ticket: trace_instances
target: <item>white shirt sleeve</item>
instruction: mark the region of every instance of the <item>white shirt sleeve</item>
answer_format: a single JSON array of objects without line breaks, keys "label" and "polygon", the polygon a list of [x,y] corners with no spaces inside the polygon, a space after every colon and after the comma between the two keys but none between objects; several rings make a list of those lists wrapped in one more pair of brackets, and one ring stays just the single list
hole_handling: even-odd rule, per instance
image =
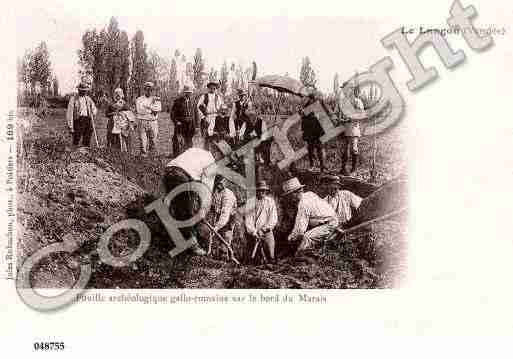
[{"label": "white shirt sleeve", "polygon": [[236,135],[235,122],[236,107],[235,102],[232,106],[232,108],[229,120],[229,136],[233,138]]},{"label": "white shirt sleeve", "polygon": [[358,209],[363,199],[357,195],[351,192],[350,193],[350,203],[352,208],[354,209]]},{"label": "white shirt sleeve", "polygon": [[93,100],[89,97],[88,98],[89,103],[90,101],[91,109],[93,117],[96,117],[97,113],[97,108]]},{"label": "white shirt sleeve", "polygon": [[219,218],[215,226],[217,230],[222,228],[227,224],[232,213],[233,209],[235,206],[236,199],[234,195],[229,193],[230,192],[225,192],[222,197],[221,204],[221,208]]},{"label": "white shirt sleeve", "polygon": [[270,199],[269,204],[270,202],[270,207],[269,220],[267,228],[273,230],[277,224],[278,220],[277,209],[276,204],[274,200]]},{"label": "white shirt sleeve", "polygon": [[306,231],[308,227],[309,221],[309,214],[307,209],[305,205],[304,206],[304,201],[300,201],[297,212],[294,227],[290,234],[288,238],[289,241],[294,240],[300,235],[303,235]]},{"label": "white shirt sleeve", "polygon": [[255,225],[255,212],[253,208],[247,215],[246,214],[245,221],[246,230],[249,234],[253,234],[256,232]]},{"label": "white shirt sleeve", "polygon": [[202,119],[205,117],[201,110],[200,109],[201,106],[204,106],[204,101],[205,95],[201,95],[199,100],[198,101],[197,106],[197,110],[199,118]]},{"label": "white shirt sleeve", "polygon": [[72,96],[69,101],[66,114],[67,125],[73,133],[73,120],[74,104],[75,98],[76,97]]}]

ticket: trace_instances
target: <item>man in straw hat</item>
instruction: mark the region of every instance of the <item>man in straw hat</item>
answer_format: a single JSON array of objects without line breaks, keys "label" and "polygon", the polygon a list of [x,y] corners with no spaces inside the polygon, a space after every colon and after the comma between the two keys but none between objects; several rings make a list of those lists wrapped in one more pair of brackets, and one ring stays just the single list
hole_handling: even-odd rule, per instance
[{"label": "man in straw hat", "polygon": [[255,208],[246,215],[245,222],[246,231],[251,243],[257,244],[260,239],[263,243],[264,249],[272,262],[275,258],[274,252],[275,246],[275,241],[273,231],[278,221],[277,208],[274,199],[268,195],[270,188],[264,180],[257,182],[256,191],[256,197]]},{"label": "man in straw hat", "polygon": [[68,128],[72,134],[73,141],[73,145],[78,146],[81,141],[83,146],[89,146],[94,129],[93,121],[97,113],[97,109],[92,99],[87,94],[90,90],[89,86],[82,82],[77,86],[78,94],[77,96],[72,96],[69,101],[66,116]]},{"label": "man in straw hat", "polygon": [[293,229],[288,237],[288,241],[295,241],[300,242],[296,251],[301,251],[310,248],[328,238],[334,232],[338,225],[338,220],[334,209],[323,199],[311,191],[304,192],[304,187],[295,176],[283,183],[283,196],[290,200],[293,204],[297,204],[297,212]]},{"label": "man in straw hat", "polygon": [[219,115],[219,113],[224,104],[222,97],[217,93],[217,89],[220,85],[216,82],[211,82],[213,81],[207,83],[208,92],[201,96],[197,104],[198,114],[199,119],[201,120],[204,127],[206,127],[206,131],[205,135],[207,140],[210,141],[212,136],[214,135],[214,131],[216,120]]},{"label": "man in straw hat", "polygon": [[146,82],[144,85],[144,94],[136,99],[136,106],[137,118],[139,122],[139,132],[141,152],[143,156],[147,155],[148,151],[156,151],[156,145],[158,134],[158,114],[161,110],[161,105],[160,98],[152,95],[154,87],[153,82]]},{"label": "man in straw hat", "polygon": [[173,104],[170,113],[171,119],[174,124],[173,145],[173,153],[175,157],[182,153],[193,146],[193,138],[195,133],[196,125],[194,121],[194,106],[192,96],[192,89],[186,85],[183,89],[183,95],[177,98]]},{"label": "man in straw hat", "polygon": [[[212,202],[214,214],[214,230],[218,232],[229,245],[231,245],[233,238],[233,233],[235,224],[235,220],[234,216],[237,205],[236,197],[232,190],[227,187],[228,181],[226,178],[222,177],[216,183],[214,187],[214,193]],[[229,254],[227,251],[226,253],[229,258]]]},{"label": "man in straw hat", "polygon": [[363,199],[350,191],[342,189],[342,184],[339,177],[335,175],[326,175],[322,180],[327,185],[328,195],[324,198],[334,209],[338,217],[339,223],[343,225],[351,219],[354,213],[359,207]]}]

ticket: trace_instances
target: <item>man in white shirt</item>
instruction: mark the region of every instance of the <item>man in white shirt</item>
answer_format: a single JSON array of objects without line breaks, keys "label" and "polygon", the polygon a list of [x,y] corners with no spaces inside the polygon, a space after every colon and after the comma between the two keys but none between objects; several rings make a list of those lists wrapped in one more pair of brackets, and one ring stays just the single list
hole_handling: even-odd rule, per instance
[{"label": "man in white shirt", "polygon": [[[361,136],[360,122],[359,120],[355,120],[345,117],[341,110],[342,107],[339,101],[338,110],[340,116],[344,121],[345,130],[342,139],[342,144],[341,148],[342,154],[341,158],[342,160],[342,164],[341,175],[348,175],[346,164],[348,160],[348,152],[351,152],[351,173],[356,171],[358,164],[359,156],[358,143]],[[364,104],[360,97],[360,90],[358,85],[352,86],[346,82],[340,87],[343,89],[344,97],[341,101],[350,101],[354,109],[361,111],[365,111]]]},{"label": "man in white shirt", "polygon": [[[237,205],[236,197],[232,190],[227,187],[227,179],[221,178],[215,185],[214,189],[215,191],[213,196],[214,222],[214,230],[218,232],[229,245],[231,245],[233,238],[233,232],[235,223],[234,220],[234,216]],[[227,250],[225,253],[227,254],[229,259],[229,254]],[[223,245],[223,250],[226,250]]]},{"label": "man in white shirt", "polygon": [[208,92],[200,97],[197,104],[198,114],[200,120],[203,125],[202,127],[206,125],[206,132],[205,136],[209,142],[211,138],[214,134],[214,131],[216,123],[216,119],[219,115],[219,113],[224,104],[222,97],[217,93],[217,89],[219,85],[217,82],[209,82],[207,85]]},{"label": "man in white shirt", "polygon": [[258,181],[256,188],[256,197],[255,208],[246,215],[245,222],[246,232],[254,244],[258,240],[262,240],[265,250],[271,261],[274,261],[275,257],[274,253],[275,245],[275,241],[273,231],[278,221],[277,208],[274,199],[267,195],[267,194],[270,189],[265,181]]},{"label": "man in white shirt", "polygon": [[93,122],[97,113],[97,109],[92,99],[86,93],[91,89],[86,84],[82,83],[77,87],[78,95],[71,97],[68,105],[66,117],[68,127],[72,135],[73,145],[78,146],[82,141],[82,145],[88,147],[90,144],[91,137],[93,133]]},{"label": "man in white shirt", "polygon": [[304,187],[297,178],[293,178],[286,181],[283,185],[283,196],[286,196],[293,204],[297,204],[297,212],[294,227],[288,237],[288,241],[299,241],[297,252],[313,247],[317,243],[324,241],[335,231],[339,223],[334,209],[323,199],[311,191],[303,192]]},{"label": "man in white shirt", "polygon": [[141,153],[145,157],[149,151],[156,151],[156,145],[158,134],[158,114],[161,110],[161,103],[160,98],[152,95],[154,85],[151,81],[144,84],[144,94],[136,99],[136,107],[137,117],[139,124],[139,130]]},{"label": "man in white shirt", "polygon": [[324,198],[334,209],[337,214],[339,222],[342,225],[348,222],[352,218],[354,213],[359,207],[362,201],[362,198],[347,190],[341,190],[342,185],[338,176],[332,175],[328,175],[323,178],[323,182],[327,185],[328,191],[328,195]]}]

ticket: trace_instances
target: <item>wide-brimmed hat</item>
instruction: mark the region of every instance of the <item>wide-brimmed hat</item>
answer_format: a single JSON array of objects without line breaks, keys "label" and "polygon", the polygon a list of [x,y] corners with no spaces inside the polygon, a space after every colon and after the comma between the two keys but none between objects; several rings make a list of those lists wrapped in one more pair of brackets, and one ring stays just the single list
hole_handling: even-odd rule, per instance
[{"label": "wide-brimmed hat", "polygon": [[90,87],[85,83],[80,83],[77,87],[78,90],[87,91],[91,90],[90,89]]},{"label": "wide-brimmed hat", "polygon": [[189,86],[185,85],[183,88],[183,92],[186,93],[191,93],[193,92],[191,88]]},{"label": "wide-brimmed hat", "polygon": [[213,86],[217,88],[219,87],[219,83],[214,81],[209,81],[206,86],[208,87],[206,88],[208,88]]},{"label": "wide-brimmed hat", "polygon": [[282,196],[285,196],[301,189],[305,187],[305,186],[301,184],[297,177],[295,177],[288,180],[283,183],[282,188],[283,191]]},{"label": "wide-brimmed hat", "polygon": [[269,186],[268,186],[266,181],[262,180],[260,181],[258,181],[256,185],[256,190],[270,190]]},{"label": "wide-brimmed hat", "polygon": [[334,184],[341,185],[341,181],[339,176],[335,175],[327,174],[321,178],[322,182],[329,184]]},{"label": "wide-brimmed hat", "polygon": [[124,93],[122,89],[123,88],[117,88],[114,90],[114,94],[118,94],[121,98],[124,98]]},{"label": "wide-brimmed hat", "polygon": [[247,95],[247,91],[241,88],[237,89],[237,95],[241,96],[243,95]]},{"label": "wide-brimmed hat", "polygon": [[217,185],[222,184],[226,186],[228,183],[229,182],[227,178],[221,176],[217,176],[215,180],[214,186],[217,187]]},{"label": "wide-brimmed hat", "polygon": [[154,87],[154,83],[150,81],[148,81],[144,83],[144,87],[147,88],[152,88]]}]

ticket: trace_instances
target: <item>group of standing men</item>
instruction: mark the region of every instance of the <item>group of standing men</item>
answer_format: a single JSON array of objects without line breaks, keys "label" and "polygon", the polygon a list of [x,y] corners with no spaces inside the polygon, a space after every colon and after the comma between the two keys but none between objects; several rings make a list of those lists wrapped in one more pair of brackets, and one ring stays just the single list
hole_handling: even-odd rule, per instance
[{"label": "group of standing men", "polygon": [[[175,99],[169,113],[174,126],[174,133],[172,141],[173,157],[177,156],[193,146],[193,137],[200,132],[205,141],[205,149],[212,151],[212,144],[218,140],[226,140],[231,146],[240,147],[255,138],[262,140],[255,150],[258,161],[270,164],[271,137],[267,130],[265,120],[258,116],[245,90],[239,88],[230,112],[225,104],[223,97],[218,91],[219,86],[218,82],[208,82],[207,87],[208,91],[195,101],[190,87],[184,86],[182,95]],[[138,127],[141,155],[145,156],[150,152],[156,151],[159,129],[158,116],[162,109],[161,99],[153,94],[154,86],[153,82],[145,82],[142,96],[136,98],[135,115],[129,108],[121,88],[114,90],[113,99],[107,106],[106,114],[108,118],[107,129],[107,146],[130,152],[130,133]],[[338,102],[334,113],[325,106],[323,102],[312,93],[306,99],[298,108],[298,112],[301,117],[301,127],[306,144],[310,168],[314,169],[315,158],[318,159],[321,172],[325,171],[325,156],[321,141],[324,131],[315,112],[306,113],[304,109],[319,99],[327,112],[336,116],[341,121],[345,128],[342,138],[341,155],[341,174],[346,175],[356,171],[359,159],[358,141],[361,135],[360,122],[344,115]],[[73,145],[89,146],[92,134],[97,138],[94,125],[97,109],[92,99],[87,94],[90,87],[82,83],[78,87],[78,96],[72,97],[68,105],[67,124],[73,135]],[[351,87],[346,83],[342,86],[345,100],[349,100],[353,107],[360,111],[365,111],[358,86]],[[346,164],[351,154],[351,170],[347,171]]]},{"label": "group of standing men", "polygon": [[[121,88],[115,88],[112,100],[107,100],[108,104],[105,112],[108,119],[107,126],[107,146],[124,151],[131,151],[131,134],[137,126],[139,133],[141,155],[146,156],[148,152],[155,151],[158,134],[158,115],[162,109],[160,98],[153,95],[153,82],[145,82],[144,87],[144,94],[136,99],[135,116],[125,99],[124,93]],[[67,125],[72,135],[72,143],[76,146],[82,145],[88,147],[93,135],[98,146],[98,140],[95,125],[98,110],[94,102],[88,94],[91,87],[83,82],[77,86],[78,94],[70,98],[66,115]]]}]

